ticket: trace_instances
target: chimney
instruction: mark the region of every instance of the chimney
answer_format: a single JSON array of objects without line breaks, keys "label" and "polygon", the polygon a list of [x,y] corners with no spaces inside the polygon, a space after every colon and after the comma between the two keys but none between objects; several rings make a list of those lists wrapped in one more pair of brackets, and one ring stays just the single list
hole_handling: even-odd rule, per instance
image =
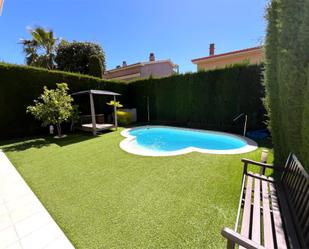
[{"label": "chimney", "polygon": [[125,67],[127,66],[127,62],[125,61],[123,61],[122,66]]},{"label": "chimney", "polygon": [[215,52],[215,44],[213,43],[211,43],[209,47],[209,56],[214,56]]},{"label": "chimney", "polygon": [[150,53],[149,58],[149,60],[150,62],[155,61],[155,57],[154,53]]},{"label": "chimney", "polygon": [[117,65],[116,68],[117,69],[121,68],[121,66],[119,65]]}]

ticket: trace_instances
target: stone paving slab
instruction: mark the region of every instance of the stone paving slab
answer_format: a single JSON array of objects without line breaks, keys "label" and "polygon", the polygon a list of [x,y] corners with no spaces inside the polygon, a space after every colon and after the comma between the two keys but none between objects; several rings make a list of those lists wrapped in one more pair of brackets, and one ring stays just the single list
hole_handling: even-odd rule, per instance
[{"label": "stone paving slab", "polygon": [[70,249],[74,249],[74,247],[35,195],[3,152],[0,150],[0,249]]}]

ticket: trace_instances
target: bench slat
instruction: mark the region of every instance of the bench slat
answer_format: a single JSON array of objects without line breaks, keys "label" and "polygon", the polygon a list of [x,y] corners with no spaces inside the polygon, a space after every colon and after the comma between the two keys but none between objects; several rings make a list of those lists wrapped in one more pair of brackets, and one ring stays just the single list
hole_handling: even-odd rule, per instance
[{"label": "bench slat", "polygon": [[[309,176],[305,169],[295,155],[291,154],[287,163],[281,179],[282,179],[280,187],[282,188],[282,195],[285,199],[286,203],[284,202],[282,206],[287,207],[287,213],[292,215],[288,224],[285,217],[283,214],[283,219],[285,223],[286,230],[290,230],[290,226],[295,229],[292,231],[288,231],[289,239],[290,244],[292,244],[291,248],[309,248],[309,223],[306,224],[309,214]],[[281,198],[279,195],[279,199],[281,202]],[[293,242],[295,238],[296,242]]]},{"label": "bench slat", "polygon": [[302,229],[302,236],[303,236],[306,247],[308,247],[309,249],[309,235],[308,237],[309,231],[309,204],[308,206],[309,200],[309,195],[308,193],[304,201],[308,204],[303,208],[303,215],[301,219],[299,220],[300,222],[300,226]]},{"label": "bench slat", "polygon": [[234,231],[237,231],[238,229],[240,217],[242,206],[243,199],[244,197],[245,186],[246,180],[246,176],[244,175],[242,180],[241,193],[240,195],[238,208],[236,220],[235,224]]},{"label": "bench slat", "polygon": [[304,199],[303,203],[300,208],[304,211],[303,212],[300,216],[299,221],[300,221],[300,225],[301,227],[305,227],[305,223],[306,219],[309,220],[309,204],[308,206],[309,200],[309,194],[307,193],[304,197]]},{"label": "bench slat", "polygon": [[267,179],[264,175],[265,181],[262,181],[262,199],[263,213],[263,217],[264,245],[265,247],[270,249],[274,249],[274,243],[272,227],[271,219],[270,204],[269,192]]},{"label": "bench slat", "polygon": [[[284,175],[286,179],[285,178],[286,185],[290,187],[293,182],[294,174],[293,174],[295,170],[297,167],[296,161],[291,161],[287,166],[286,170],[289,172],[285,172]],[[290,159],[292,160],[292,158]]]},{"label": "bench slat", "polygon": [[287,247],[287,245],[283,228],[283,224],[280,213],[279,209],[279,205],[276,191],[275,187],[273,183],[269,183],[270,193],[271,200],[272,204],[273,217],[275,230],[276,239],[277,243],[277,247],[281,249],[286,249]]},{"label": "bench slat", "polygon": [[291,186],[290,193],[290,197],[293,201],[294,203],[296,198],[296,197],[299,192],[299,190],[302,178],[300,176],[301,174],[299,169],[296,169],[293,174],[294,174],[293,184]]},{"label": "bench slat", "polygon": [[[254,203],[253,210],[252,233],[252,240],[257,243],[260,244],[261,242],[261,233],[260,229],[261,227],[260,218],[261,220],[260,213],[261,215],[260,199],[261,189],[260,191],[261,182],[259,178],[254,178]],[[261,175],[255,174],[255,176],[259,177]]]},{"label": "bench slat", "polygon": [[301,248],[300,244],[299,243],[295,228],[294,226],[292,214],[291,213],[288,204],[284,190],[282,186],[282,184],[278,184],[278,188],[277,195],[280,201],[281,204],[282,202],[281,209],[281,216],[284,222],[287,236],[287,239],[289,243],[290,249],[297,249]]},{"label": "bench slat", "polygon": [[[242,220],[241,231],[241,235],[249,239],[250,227],[251,208],[252,190],[252,182],[253,178],[251,176],[247,176],[247,180],[246,187],[244,208]],[[239,249],[244,248],[240,246]]]},{"label": "bench slat", "polygon": [[296,209],[300,209],[299,208],[303,202],[305,198],[306,193],[307,183],[305,178],[302,178],[300,181],[299,190],[295,197],[295,202],[294,200],[295,205],[294,203]]}]

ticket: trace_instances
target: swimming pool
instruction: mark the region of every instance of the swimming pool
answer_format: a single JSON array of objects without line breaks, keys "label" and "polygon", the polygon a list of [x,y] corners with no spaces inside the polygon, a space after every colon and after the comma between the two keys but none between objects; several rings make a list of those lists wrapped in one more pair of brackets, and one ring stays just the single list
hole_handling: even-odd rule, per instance
[{"label": "swimming pool", "polygon": [[252,140],[245,137],[227,133],[203,130],[199,130],[165,126],[143,126],[124,130],[120,133],[126,138],[120,143],[120,147],[127,152],[139,155],[152,156],[170,156],[188,153],[195,151],[203,153],[216,154],[237,154],[249,152],[254,150],[257,148],[257,144]]}]

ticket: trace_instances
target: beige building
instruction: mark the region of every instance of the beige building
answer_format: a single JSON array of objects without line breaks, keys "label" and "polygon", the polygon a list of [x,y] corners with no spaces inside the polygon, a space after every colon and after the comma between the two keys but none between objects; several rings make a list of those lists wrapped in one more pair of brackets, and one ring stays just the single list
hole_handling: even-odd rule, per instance
[{"label": "beige building", "polygon": [[3,5],[4,0],[0,0],[0,17],[2,15],[2,11]]},{"label": "beige building", "polygon": [[263,48],[262,46],[255,47],[234,51],[215,55],[215,44],[210,44],[209,52],[209,56],[195,59],[192,59],[192,63],[196,64],[198,71],[218,69],[219,68],[223,68],[227,66],[239,63],[246,62],[250,64],[258,64],[262,62],[264,57]]},{"label": "beige building", "polygon": [[155,57],[153,53],[150,52],[149,61],[145,62],[140,62],[133,64],[128,65],[124,60],[122,66],[118,66],[114,69],[106,71],[104,77],[108,79],[123,80],[128,81],[137,79],[141,78],[145,78],[154,77],[154,78],[171,76],[173,74],[178,72],[178,65],[174,64],[171,60],[155,60]]}]

